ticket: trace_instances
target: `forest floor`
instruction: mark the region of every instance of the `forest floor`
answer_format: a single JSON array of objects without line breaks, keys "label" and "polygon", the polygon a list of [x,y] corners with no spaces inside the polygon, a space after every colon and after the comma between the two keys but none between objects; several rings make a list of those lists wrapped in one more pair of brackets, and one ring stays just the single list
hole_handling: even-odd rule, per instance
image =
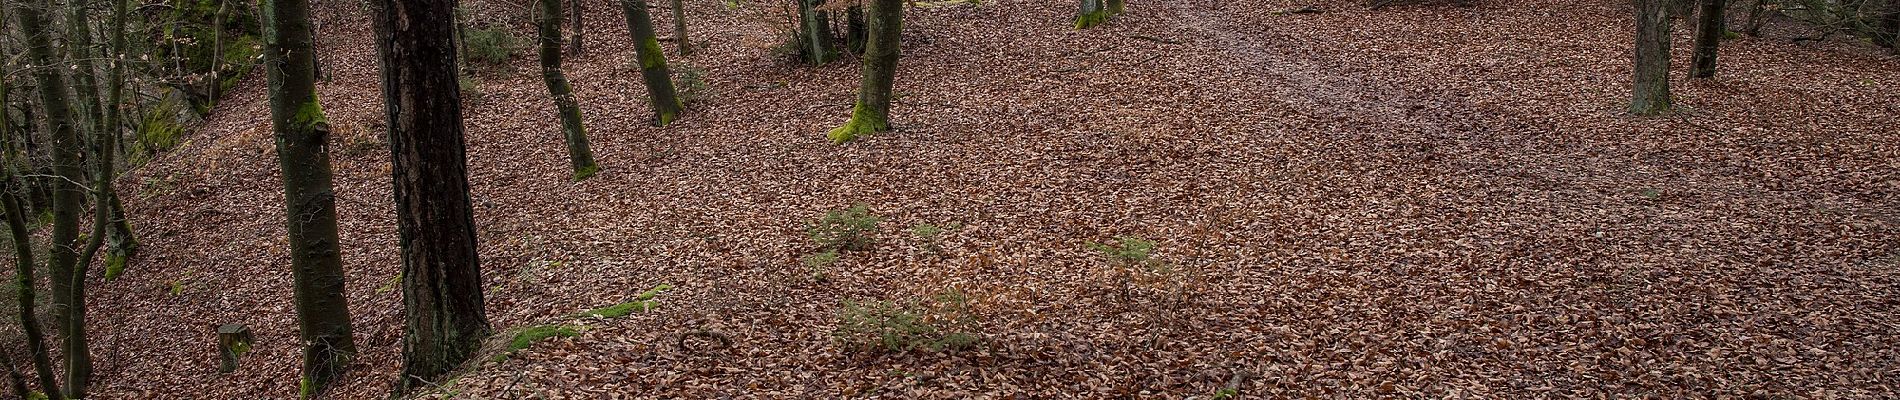
[{"label": "forest floor", "polygon": [[[1232,382],[1247,397],[1900,397],[1900,102],[1900,59],[1853,40],[1793,43],[1798,28],[1778,22],[1765,37],[1726,41],[1716,80],[1675,79],[1680,112],[1650,119],[1625,116],[1632,17],[1627,2],[1535,0],[1367,9],[1355,1],[1319,0],[1320,14],[1286,13],[1308,0],[1141,0],[1099,29],[1071,30],[1072,2],[1009,0],[909,10],[893,131],[840,147],[821,134],[846,120],[857,82],[855,61],[805,68],[776,55],[784,12],[777,3],[688,1],[698,53],[674,61],[702,69],[709,90],[675,126],[653,129],[616,2],[588,0],[586,55],[569,61],[603,173],[571,183],[554,111],[528,50],[507,68],[483,73],[464,117],[489,316],[498,332],[548,323],[581,326],[578,336],[546,340],[501,361],[485,360],[424,396],[456,398],[1177,398],[1212,395]],[[297,391],[298,345],[278,178],[261,76],[252,77],[177,149],[126,175],[121,185],[145,246],[124,277],[91,290],[98,398],[290,399]],[[342,233],[359,358],[329,398],[383,397],[399,368],[401,317],[398,256],[377,74],[368,21],[354,2],[318,2],[322,61],[334,78],[320,88],[333,124]],[[966,326],[931,320],[981,339],[972,349],[891,353],[856,351],[833,336],[847,301],[933,302],[947,292],[967,297]],[[883,217],[878,245],[815,271],[800,261],[817,250],[804,225],[857,203]],[[1126,236],[1154,240],[1156,268],[1125,276],[1089,244]],[[236,373],[217,374],[213,325],[247,323],[259,340]],[[620,318],[573,316],[665,284],[654,309]],[[911,233],[918,224],[954,227],[931,241]],[[1676,60],[1687,60],[1689,29],[1677,24]],[[523,5],[492,0],[490,6],[519,13]]]}]

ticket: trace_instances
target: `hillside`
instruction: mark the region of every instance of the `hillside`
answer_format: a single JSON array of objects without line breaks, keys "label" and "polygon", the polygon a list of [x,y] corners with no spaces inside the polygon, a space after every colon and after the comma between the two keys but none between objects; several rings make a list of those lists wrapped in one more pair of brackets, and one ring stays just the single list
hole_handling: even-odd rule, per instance
[{"label": "hillside", "polygon": [[[459,398],[1169,398],[1210,395],[1234,380],[1248,397],[1549,397],[1738,395],[1870,398],[1900,397],[1900,134],[1900,59],[1853,40],[1792,43],[1786,30],[1725,43],[1721,77],[1704,83],[1677,76],[1680,113],[1651,119],[1626,116],[1632,19],[1626,2],[1535,0],[1367,9],[1356,2],[1320,0],[1321,14],[1278,14],[1310,2],[1286,0],[1142,0],[1102,28],[1072,30],[1073,3],[1018,0],[913,8],[907,14],[893,131],[843,146],[827,143],[821,133],[847,119],[858,78],[854,61],[805,68],[776,55],[778,3],[688,1],[698,53],[680,60],[701,69],[711,92],[672,127],[651,128],[617,2],[587,1],[588,54],[568,62],[603,171],[589,181],[570,182],[554,110],[528,51],[507,71],[485,71],[466,112],[470,169],[490,319],[498,330],[552,323],[585,325],[577,337],[546,340],[499,362],[486,362],[427,396]],[[177,148],[119,181],[145,247],[122,279],[92,286],[98,398],[292,399],[297,389],[298,345],[276,161],[261,74],[249,79]],[[369,26],[357,2],[318,1],[319,53],[332,79],[319,87],[333,125],[343,249],[361,358],[328,398],[383,397],[401,362],[399,264],[379,83]],[[951,289],[968,297],[978,343],[973,350],[892,354],[848,351],[832,336],[845,301],[928,299]],[[857,203],[884,218],[874,250],[846,253],[814,280],[806,224]],[[1181,292],[1122,290],[1109,261],[1086,245],[1125,236],[1148,238]],[[259,341],[238,372],[218,374],[212,326],[247,323]],[[569,316],[627,300],[662,283],[656,309],[615,319]],[[911,232],[916,225],[954,226],[933,243]],[[1689,29],[1677,24],[1677,60],[1687,60]],[[722,349],[695,332],[716,332],[732,342]]]}]

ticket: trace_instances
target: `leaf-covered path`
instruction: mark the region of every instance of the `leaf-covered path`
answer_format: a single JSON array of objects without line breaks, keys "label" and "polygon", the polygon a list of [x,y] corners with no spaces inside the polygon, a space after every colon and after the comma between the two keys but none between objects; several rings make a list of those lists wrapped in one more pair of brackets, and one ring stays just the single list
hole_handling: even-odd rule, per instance
[{"label": "leaf-covered path", "polygon": [[[1352,1],[1318,1],[1322,14],[1279,14],[1309,3],[1277,0],[1139,2],[1101,28],[1072,31],[1070,2],[1008,0],[910,10],[892,132],[841,147],[827,144],[820,133],[846,119],[856,81],[851,61],[810,69],[775,57],[777,3],[688,1],[701,47],[690,58],[713,90],[671,128],[650,128],[616,2],[589,0],[589,54],[569,63],[604,172],[589,181],[569,183],[554,110],[527,56],[481,76],[468,113],[470,160],[491,317],[500,329],[552,323],[584,326],[578,337],[549,340],[446,382],[436,396],[475,398],[1010,398],[1180,397],[1213,394],[1241,373],[1240,393],[1270,397],[1594,397],[1599,394],[1890,397],[1900,394],[1900,303],[1900,137],[1893,131],[1900,61],[1848,40],[1797,46],[1775,37],[1726,42],[1721,78],[1704,84],[1677,78],[1682,113],[1660,118],[1625,117],[1630,13],[1623,2],[1541,0],[1367,10]],[[121,281],[95,283],[101,398],[284,398],[296,392],[297,349],[278,186],[260,80],[253,79],[179,149],[126,176],[127,202],[147,239],[145,252]],[[381,396],[394,379],[400,342],[398,266],[374,57],[367,24],[353,1],[319,4],[323,58],[334,79],[320,88],[337,129],[338,185],[354,320],[363,354],[333,398]],[[844,300],[927,298],[951,287],[971,297],[983,343],[973,351],[887,355],[848,352],[831,336]],[[800,260],[817,250],[802,228],[825,212],[862,203],[885,218],[874,251],[845,253],[820,282]],[[1145,236],[1188,288],[1179,299],[1140,289],[1126,299],[1109,263],[1084,245],[1119,236]],[[260,341],[239,372],[218,376],[209,326],[249,323]],[[613,320],[569,315],[625,300],[662,283],[656,309]],[[706,330],[731,338],[731,347],[679,346],[681,337]],[[909,229],[916,224],[953,225],[935,251]]]}]

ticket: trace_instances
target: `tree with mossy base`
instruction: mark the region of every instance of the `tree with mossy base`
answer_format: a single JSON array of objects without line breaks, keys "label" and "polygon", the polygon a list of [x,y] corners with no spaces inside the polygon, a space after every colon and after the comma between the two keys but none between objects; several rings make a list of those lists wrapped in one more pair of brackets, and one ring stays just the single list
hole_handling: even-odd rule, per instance
[{"label": "tree with mossy base", "polygon": [[1125,0],[1079,0],[1079,11],[1075,23],[1075,29],[1087,29],[1104,23],[1109,17],[1122,13],[1125,9]]},{"label": "tree with mossy base", "polygon": [[373,0],[371,12],[380,59],[392,168],[393,195],[402,263],[404,320],[402,351],[403,363],[396,389],[397,394],[435,382],[470,358],[492,331],[486,316],[469,187],[460,90],[453,37],[455,0]]},{"label": "tree with mossy base", "polygon": [[1672,108],[1669,86],[1670,42],[1667,0],[1638,0],[1637,13],[1637,29],[1634,59],[1633,89],[1630,112],[1639,115],[1655,115],[1668,112]]},{"label": "tree with mossy base", "polygon": [[812,65],[823,65],[838,58],[838,54],[834,45],[827,11],[820,8],[824,5],[824,0],[796,0],[798,4],[799,22],[799,28],[794,39],[798,48],[800,58]]},{"label": "tree with mossy base", "polygon": [[273,129],[283,180],[295,302],[303,348],[302,397],[307,398],[322,392],[348,366],[356,351],[345,289],[331,165],[327,145],[330,129],[314,88],[316,79],[313,30],[307,0],[265,0],[261,2],[266,50],[265,57]]},{"label": "tree with mossy base", "polygon": [[891,129],[889,119],[896,68],[900,55],[900,38],[902,27],[902,0],[870,0],[866,12],[868,38],[862,60],[862,74],[860,90],[851,119],[844,125],[830,131],[827,136],[834,143],[843,143],[867,135]]},{"label": "tree with mossy base", "polygon": [[561,38],[562,0],[539,0],[540,12],[537,19],[539,54],[544,81],[558,110],[564,133],[574,180],[583,180],[591,176],[599,170],[590,148],[583,124],[583,117],[578,107],[578,101],[562,69]]},{"label": "tree with mossy base", "polygon": [[662,48],[658,43],[646,2],[642,0],[623,0],[622,5],[632,40],[636,45],[636,55],[655,115],[653,123],[656,126],[666,126],[677,119],[682,109]]}]

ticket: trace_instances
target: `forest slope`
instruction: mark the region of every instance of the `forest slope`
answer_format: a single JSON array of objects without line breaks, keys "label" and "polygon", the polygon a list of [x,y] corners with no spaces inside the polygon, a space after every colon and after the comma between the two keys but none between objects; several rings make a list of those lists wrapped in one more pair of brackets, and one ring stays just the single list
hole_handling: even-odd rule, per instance
[{"label": "forest slope", "polygon": [[[1899,397],[1900,289],[1900,90],[1900,60],[1849,40],[1792,45],[1785,35],[1727,41],[1714,82],[1676,80],[1682,113],[1658,118],[1625,117],[1632,19],[1626,2],[1538,0],[1366,10],[1352,1],[1322,1],[1323,14],[1277,14],[1307,3],[1279,0],[1141,2],[1103,27],[1074,32],[1069,2],[994,0],[983,5],[918,8],[908,12],[893,132],[837,147],[821,134],[846,119],[856,82],[853,61],[808,69],[774,57],[778,4],[688,1],[698,52],[682,61],[703,70],[712,92],[669,128],[651,128],[616,3],[588,2],[588,53],[569,62],[603,171],[593,179],[571,183],[552,105],[529,57],[515,59],[513,72],[485,72],[467,111],[470,168],[491,319],[499,329],[560,322],[587,326],[577,337],[551,340],[445,383],[441,396],[468,398],[721,397],[988,397],[1085,398],[1209,395],[1245,370],[1241,393],[1279,396],[1582,397],[1606,393],[1676,397],[1694,393]],[[261,77],[253,77],[178,149],[125,176],[126,202],[147,242],[125,278],[95,285],[92,320],[99,361],[96,398],[290,398],[296,391],[297,346],[281,201]],[[319,87],[334,124],[343,249],[361,358],[330,396],[348,399],[383,395],[397,370],[401,327],[397,251],[375,59],[366,20],[354,2],[318,2],[320,54],[333,79]],[[947,287],[969,296],[982,342],[972,351],[889,355],[847,352],[832,337],[845,300],[928,298]],[[879,247],[846,254],[818,281],[800,260],[815,251],[804,224],[855,203],[883,216]],[[1152,238],[1156,257],[1183,278],[1186,296],[1122,295],[1108,262],[1085,245],[1120,236]],[[259,342],[235,374],[218,375],[211,326],[248,323]],[[657,309],[616,320],[566,316],[622,301],[663,283]],[[713,331],[733,340],[723,349],[678,348],[681,335]],[[909,232],[916,224],[957,225],[932,246]],[[1677,28],[1678,60],[1687,60],[1687,30]]]}]

